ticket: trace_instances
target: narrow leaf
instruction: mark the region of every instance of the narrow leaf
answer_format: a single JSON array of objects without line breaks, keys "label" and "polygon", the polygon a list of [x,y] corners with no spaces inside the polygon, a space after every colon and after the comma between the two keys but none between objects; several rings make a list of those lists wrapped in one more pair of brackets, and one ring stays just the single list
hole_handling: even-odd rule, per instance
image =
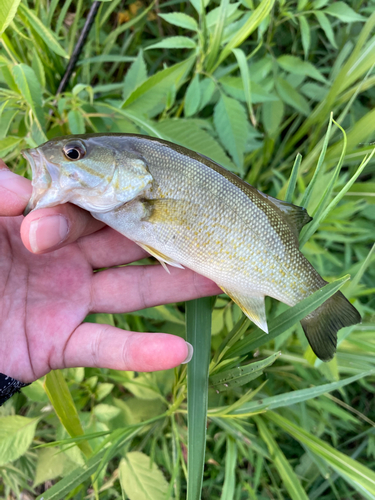
[{"label": "narrow leaf", "polygon": [[145,50],[148,50],[158,48],[166,48],[173,49],[188,48],[193,49],[197,47],[195,41],[188,37],[182,36],[174,36],[172,37],[167,37],[160,41],[154,44],[148,46]]},{"label": "narrow leaf", "polygon": [[159,14],[159,18],[160,17],[169,23],[186,29],[194,31],[198,31],[198,24],[194,18],[186,14],[178,12],[172,12],[174,13]]},{"label": "narrow leaf", "polygon": [[304,97],[285,80],[280,77],[276,81],[276,87],[279,94],[281,98],[285,103],[290,105],[298,111],[307,116],[310,112],[310,108],[308,103]]},{"label": "narrow leaf", "polygon": [[188,363],[187,373],[188,392],[187,396],[188,412],[188,471],[187,500],[197,500],[201,498],[201,494],[205,459],[208,393],[208,374],[210,355],[211,333],[211,305],[212,301],[210,297],[190,301],[186,303],[186,324],[187,340],[194,348],[193,359]]},{"label": "narrow leaf", "polygon": [[44,116],[42,108],[42,92],[40,84],[37,79],[34,70],[26,64],[23,63],[13,66],[12,71],[15,81],[22,95],[26,102],[31,108],[35,117],[39,124],[40,128],[43,128],[44,122]]},{"label": "narrow leaf", "polygon": [[320,457],[341,476],[345,479],[349,477],[355,485],[356,483],[367,492],[375,496],[375,472],[365,466],[359,462],[342,453],[325,442],[287,419],[273,412],[266,413],[266,418],[286,431],[294,439],[299,441]]},{"label": "narrow leaf", "polygon": [[235,415],[247,414],[266,409],[271,410],[282,407],[286,407],[315,398],[327,393],[337,390],[358,380],[364,379],[366,377],[374,374],[375,370],[370,370],[339,381],[305,389],[297,390],[249,402],[236,409],[233,413]]},{"label": "narrow leaf", "polygon": [[0,35],[2,34],[12,21],[17,11],[18,6],[21,0],[2,0],[1,4],[0,15]]},{"label": "narrow leaf", "polygon": [[[60,370],[52,370],[46,377],[44,385],[46,392],[55,411],[63,426],[71,437],[83,436],[84,434],[74,402],[65,379]],[[82,441],[77,444],[81,450],[88,458],[92,453],[91,447],[87,441]]]},{"label": "narrow leaf", "polygon": [[361,15],[357,13],[346,3],[341,1],[333,2],[333,3],[324,9],[324,12],[332,16],[336,17],[345,23],[350,23],[360,21],[366,21],[366,18]]},{"label": "narrow leaf", "polygon": [[58,42],[54,33],[50,29],[46,27],[40,19],[36,16],[32,10],[27,8],[24,4],[20,4],[20,10],[30,24],[39,36],[43,39],[49,49],[50,48],[54,52],[59,55],[68,59],[68,55]]},{"label": "narrow leaf", "polygon": [[311,43],[311,38],[310,27],[307,20],[305,16],[300,16],[299,19],[300,26],[301,32],[302,45],[303,47],[305,59],[309,58],[308,57]]},{"label": "narrow leaf", "polygon": [[213,389],[221,391],[240,386],[262,375],[265,368],[273,364],[280,355],[282,353],[278,352],[266,358],[266,359],[250,363],[246,365],[236,367],[216,373],[210,377],[210,385]]},{"label": "narrow leaf", "polygon": [[71,110],[68,114],[68,119],[69,127],[71,131],[72,134],[84,134],[85,132],[85,124],[84,119],[81,112],[78,110]]},{"label": "narrow leaf", "polygon": [[283,55],[278,58],[277,61],[281,68],[290,73],[300,75],[308,76],[314,79],[322,82],[326,82],[326,80],[322,74],[311,63],[307,61],[303,61],[299,58],[295,56],[289,55]]},{"label": "narrow leaf", "polygon": [[292,500],[309,500],[297,476],[290,465],[288,461],[263,421],[260,417],[254,417],[257,426],[260,434],[263,440],[267,445],[271,458],[275,465],[275,469],[280,476],[287,491],[288,491],[289,495]]}]

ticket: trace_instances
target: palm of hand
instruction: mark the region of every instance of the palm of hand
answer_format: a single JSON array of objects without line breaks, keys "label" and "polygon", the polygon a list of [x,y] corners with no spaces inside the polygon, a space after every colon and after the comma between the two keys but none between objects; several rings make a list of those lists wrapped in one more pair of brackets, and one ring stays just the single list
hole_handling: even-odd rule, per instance
[{"label": "palm of hand", "polygon": [[20,227],[23,217],[0,218],[0,289],[3,299],[0,303],[0,360],[6,360],[5,374],[17,370],[20,379],[27,381],[37,379],[51,370],[65,366],[64,355],[66,347],[73,333],[90,311],[90,296],[93,273],[92,268],[76,243],[72,243],[67,246],[43,255],[35,255],[28,251],[21,242]]},{"label": "palm of hand", "polygon": [[[123,313],[172,302],[190,300],[196,297],[221,293],[220,289],[211,281],[189,270],[171,268],[168,275],[161,266],[129,266],[93,273],[94,269],[108,268],[136,261],[148,255],[140,247],[115,231],[92,218],[88,212],[69,204],[33,211],[24,219],[21,215],[31,194],[30,181],[12,173],[0,162],[0,372],[23,382],[30,382],[57,368],[72,367],[100,367],[120,370],[153,371],[171,368],[183,362],[188,353],[188,346],[181,337],[161,333],[129,332],[108,325],[81,323],[89,312]],[[63,218],[67,223],[67,232],[63,240],[56,229]],[[35,244],[38,238],[37,250],[33,249],[30,236]]]}]

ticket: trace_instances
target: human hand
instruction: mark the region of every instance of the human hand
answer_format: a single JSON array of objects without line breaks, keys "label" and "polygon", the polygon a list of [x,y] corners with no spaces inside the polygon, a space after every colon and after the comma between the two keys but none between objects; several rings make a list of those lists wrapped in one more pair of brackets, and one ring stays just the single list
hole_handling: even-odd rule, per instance
[{"label": "human hand", "polygon": [[181,337],[160,333],[143,333],[127,332],[109,325],[81,323],[90,312],[125,313],[157,305],[221,293],[220,289],[211,281],[187,269],[170,268],[170,275],[159,265],[122,267],[95,273],[92,270],[126,264],[149,255],[137,245],[91,216],[88,212],[70,204],[34,211],[25,218],[21,215],[31,195],[31,181],[11,173],[0,159],[0,372],[26,383],[34,381],[54,369],[70,367],[103,367],[121,370],[150,371],[166,369],[179,365],[188,357],[188,346]]}]

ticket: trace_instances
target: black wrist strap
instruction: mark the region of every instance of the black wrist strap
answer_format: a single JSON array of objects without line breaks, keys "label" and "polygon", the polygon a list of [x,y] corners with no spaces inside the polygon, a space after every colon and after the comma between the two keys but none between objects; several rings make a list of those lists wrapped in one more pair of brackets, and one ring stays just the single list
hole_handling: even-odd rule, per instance
[{"label": "black wrist strap", "polygon": [[21,388],[31,384],[21,382],[13,378],[0,373],[0,406],[11,397],[11,396],[20,391]]}]

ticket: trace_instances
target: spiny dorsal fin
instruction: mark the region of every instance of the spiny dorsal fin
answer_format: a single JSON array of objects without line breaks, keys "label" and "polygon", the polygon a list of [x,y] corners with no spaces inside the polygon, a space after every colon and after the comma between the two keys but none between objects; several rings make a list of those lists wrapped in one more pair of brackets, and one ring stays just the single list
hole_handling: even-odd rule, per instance
[{"label": "spiny dorsal fin", "polygon": [[292,230],[298,241],[298,236],[303,226],[312,221],[312,217],[310,217],[305,208],[289,203],[285,201],[279,200],[275,198],[258,191],[262,195],[272,203],[283,213],[284,217],[288,223]]}]

